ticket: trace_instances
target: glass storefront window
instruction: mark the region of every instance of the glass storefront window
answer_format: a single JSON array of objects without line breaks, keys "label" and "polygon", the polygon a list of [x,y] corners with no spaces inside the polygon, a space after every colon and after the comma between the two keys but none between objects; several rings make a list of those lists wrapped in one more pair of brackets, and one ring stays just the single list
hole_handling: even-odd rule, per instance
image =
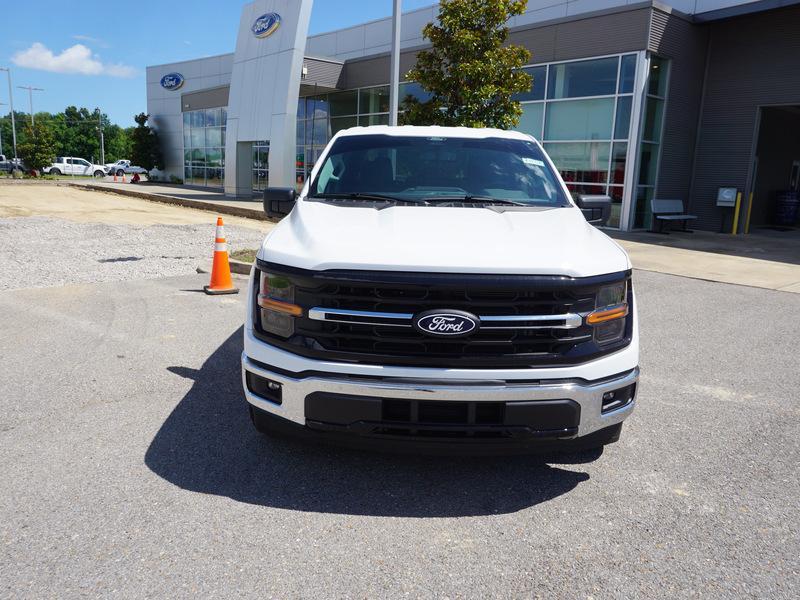
[{"label": "glass storefront window", "polygon": [[389,125],[389,114],[382,114],[380,115],[375,115],[359,116],[359,126],[382,125]]},{"label": "glass storefront window", "polygon": [[206,127],[219,127],[223,125],[221,121],[221,109],[217,108],[210,109],[206,109]]},{"label": "glass storefront window", "polygon": [[651,219],[651,201],[654,196],[655,191],[653,187],[643,186],[637,186],[636,197],[634,208],[634,212],[633,227],[637,229],[641,229],[649,226]]},{"label": "glass storefront window", "polygon": [[614,105],[614,98],[599,98],[601,99],[582,100],[548,103],[546,111],[545,132],[544,138],[548,140],[590,140],[611,139]]},{"label": "glass storefront window", "polygon": [[663,117],[664,101],[653,97],[648,97],[646,103],[642,136],[642,139],[651,142],[660,142],[662,117]]},{"label": "glass storefront window", "polygon": [[614,139],[628,139],[630,128],[632,101],[632,96],[620,96],[617,100],[617,109],[615,123]]},{"label": "glass storefront window", "polygon": [[624,184],[625,178],[625,172],[627,160],[627,154],[628,146],[627,142],[623,143],[618,142],[613,144],[612,149],[610,182],[614,184]]},{"label": "glass storefront window", "polygon": [[608,179],[608,173],[610,153],[610,142],[602,143],[546,143],[544,147],[559,170],[565,182],[588,183],[605,183]]},{"label": "glass storefront window", "polygon": [[520,102],[529,101],[543,100],[545,95],[545,85],[547,73],[547,67],[543,66],[526,67],[522,70],[526,72],[532,77],[531,87],[529,91],[514,95],[513,99]]},{"label": "glass storefront window", "polygon": [[335,135],[338,131],[352,127],[357,126],[358,122],[358,118],[355,116],[349,116],[347,117],[341,117],[331,118],[331,136]]},{"label": "glass storefront window", "polygon": [[362,114],[389,112],[389,90],[388,86],[380,86],[380,87],[361,89],[359,100],[359,113]]},{"label": "glass storefront window", "polygon": [[526,103],[521,106],[523,111],[518,126],[514,129],[533,136],[537,139],[541,139],[542,133],[542,120],[544,112],[544,103]]},{"label": "glass storefront window", "polygon": [[661,57],[651,56],[650,61],[650,66],[648,88],[648,94],[660,97],[665,98],[667,81],[667,61]]},{"label": "glass storefront window", "polygon": [[227,117],[227,111],[223,108],[213,108],[187,112],[183,114],[184,163],[184,183],[202,186],[223,187],[224,171],[225,121]]},{"label": "glass storefront window", "polygon": [[635,79],[636,59],[636,55],[626,55],[621,58],[620,77],[618,92],[622,94],[625,93],[632,93]]},{"label": "glass storefront window", "polygon": [[358,92],[354,90],[330,94],[329,97],[329,105],[331,117],[339,116],[354,115],[358,114]]},{"label": "glass storefront window", "polygon": [[639,179],[638,183],[641,185],[655,185],[656,181],[656,177],[658,153],[658,145],[652,143],[642,142],[640,152]]},{"label": "glass storefront window", "polygon": [[612,202],[611,211],[611,215],[607,224],[610,227],[619,228],[621,221],[622,205],[624,194],[624,188],[621,186],[616,186],[612,185],[608,186],[608,190],[607,194],[611,197]]},{"label": "glass storefront window", "polygon": [[399,84],[399,98],[401,104],[409,96],[421,102],[426,102],[431,98],[431,94],[423,89],[421,85],[415,82],[405,82]]},{"label": "glass storefront window", "polygon": [[222,132],[222,127],[211,127],[206,129],[206,146],[211,146],[218,147],[223,145]]},{"label": "glass storefront window", "polygon": [[552,99],[610,95],[616,94],[617,86],[618,57],[607,58],[550,65],[549,69],[547,97]]}]

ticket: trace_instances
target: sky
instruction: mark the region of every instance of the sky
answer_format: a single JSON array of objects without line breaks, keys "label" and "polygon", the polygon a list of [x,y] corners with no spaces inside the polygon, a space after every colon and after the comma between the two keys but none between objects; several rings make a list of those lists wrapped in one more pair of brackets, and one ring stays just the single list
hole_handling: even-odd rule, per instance
[{"label": "sky", "polygon": [[[92,110],[97,107],[109,115],[112,122],[124,126],[133,126],[133,115],[146,110],[145,66],[233,52],[243,0],[140,0],[122,3],[88,0],[79,3],[80,9],[61,10],[68,5],[50,0],[27,0],[14,3],[14,10],[5,10],[0,28],[0,67],[11,68],[15,110],[29,112],[29,92],[16,86],[33,86],[44,90],[32,92],[34,111],[60,112],[68,105],[84,106]],[[392,0],[315,0],[309,34],[321,33],[392,15]],[[433,4],[435,0],[403,0],[403,10],[407,11]],[[0,103],[9,104],[6,73],[0,71]],[[126,5],[133,10],[118,10]],[[7,111],[9,106],[0,106],[0,110]]]}]

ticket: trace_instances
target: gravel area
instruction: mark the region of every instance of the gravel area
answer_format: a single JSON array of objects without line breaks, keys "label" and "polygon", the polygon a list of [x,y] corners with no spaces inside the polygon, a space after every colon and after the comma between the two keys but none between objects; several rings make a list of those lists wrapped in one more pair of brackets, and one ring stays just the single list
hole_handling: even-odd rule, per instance
[{"label": "gravel area", "polygon": [[[215,225],[161,225],[139,226],[93,223],[80,223],[45,217],[0,218],[0,290],[58,286],[72,284],[145,279],[194,273],[197,267],[209,263],[213,256]],[[264,234],[257,230],[233,226],[225,226],[230,251],[259,247]]]}]

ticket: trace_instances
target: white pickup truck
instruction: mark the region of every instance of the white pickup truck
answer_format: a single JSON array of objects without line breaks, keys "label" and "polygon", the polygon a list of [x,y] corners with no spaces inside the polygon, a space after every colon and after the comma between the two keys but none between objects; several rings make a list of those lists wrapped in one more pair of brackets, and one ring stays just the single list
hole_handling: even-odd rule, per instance
[{"label": "white pickup truck", "polygon": [[53,175],[71,175],[92,176],[99,179],[104,178],[106,174],[105,167],[100,165],[93,164],[84,159],[75,157],[57,157],[54,163],[49,167],[42,169],[42,173]]},{"label": "white pickup truck", "polygon": [[113,163],[106,165],[106,171],[108,175],[115,175],[120,176],[124,174],[133,174],[137,173],[141,175],[147,173],[146,169],[141,167],[132,165],[130,160],[121,159]]},{"label": "white pickup truck", "polygon": [[269,216],[287,215],[264,240],[251,274],[242,359],[243,390],[255,429],[265,433],[297,433],[316,439],[413,451],[504,452],[596,447],[618,440],[623,422],[634,409],[639,371],[638,328],[629,258],[619,245],[591,224],[604,223],[611,211],[608,197],[580,197],[576,203],[540,143],[523,133],[490,129],[379,126],[344,130],[332,138],[299,195],[291,188],[269,188],[263,198]]}]

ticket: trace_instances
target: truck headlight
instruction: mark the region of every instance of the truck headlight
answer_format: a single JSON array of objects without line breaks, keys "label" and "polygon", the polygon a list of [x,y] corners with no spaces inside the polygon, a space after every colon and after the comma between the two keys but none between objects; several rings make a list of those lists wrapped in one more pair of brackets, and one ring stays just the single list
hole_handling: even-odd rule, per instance
[{"label": "truck headlight", "polygon": [[295,317],[303,316],[303,309],[294,303],[294,287],[287,277],[259,271],[259,287],[257,301],[259,308],[261,329],[265,332],[287,338],[294,334]]},{"label": "truck headlight", "polygon": [[621,283],[603,287],[598,290],[596,300],[596,310],[586,316],[586,323],[594,327],[594,336],[597,343],[602,345],[618,341],[624,337],[629,309],[626,296],[627,288],[627,281]]}]

